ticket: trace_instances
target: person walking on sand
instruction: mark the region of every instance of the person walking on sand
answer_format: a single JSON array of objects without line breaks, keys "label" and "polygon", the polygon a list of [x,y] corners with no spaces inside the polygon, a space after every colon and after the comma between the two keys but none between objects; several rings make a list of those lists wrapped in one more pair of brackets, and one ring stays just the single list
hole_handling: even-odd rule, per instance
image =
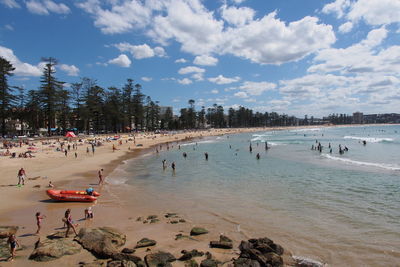
[{"label": "person walking on sand", "polygon": [[36,234],[39,234],[41,227],[42,220],[46,217],[45,215],[41,215],[40,211],[39,213],[38,211],[35,216],[36,216],[37,226],[37,230]]},{"label": "person walking on sand", "polygon": [[64,222],[67,226],[67,228],[65,237],[68,238],[69,232],[71,228],[76,236],[77,236],[76,227],[78,225],[74,225],[72,219],[71,214],[71,210],[69,209],[67,209],[65,213],[65,217],[63,219]]},{"label": "person walking on sand", "polygon": [[99,183],[99,185],[103,185],[104,182],[103,177],[103,171],[105,170],[101,169],[98,171]]},{"label": "person walking on sand", "polygon": [[9,258],[10,261],[13,261],[16,255],[15,251],[17,246],[20,247],[20,245],[17,240],[15,236],[15,234],[11,234],[8,239],[7,242],[10,246],[10,252],[11,256]]},{"label": "person walking on sand", "polygon": [[22,167],[18,172],[18,174],[17,175],[19,180],[18,185],[21,185],[21,181],[23,186],[24,185],[26,174],[25,170]]},{"label": "person walking on sand", "polygon": [[86,154],[89,155],[89,147],[87,147],[86,150]]}]

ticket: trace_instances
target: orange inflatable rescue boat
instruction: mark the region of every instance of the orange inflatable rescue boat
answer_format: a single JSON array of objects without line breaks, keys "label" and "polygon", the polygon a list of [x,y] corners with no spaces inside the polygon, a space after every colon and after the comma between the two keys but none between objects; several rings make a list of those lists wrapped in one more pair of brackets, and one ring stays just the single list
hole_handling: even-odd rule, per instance
[{"label": "orange inflatable rescue boat", "polygon": [[93,191],[91,195],[89,195],[86,191],[70,190],[56,190],[50,189],[46,191],[46,192],[49,197],[54,200],[60,201],[81,202],[92,202],[96,201],[98,196],[100,196],[101,195],[97,192]]}]

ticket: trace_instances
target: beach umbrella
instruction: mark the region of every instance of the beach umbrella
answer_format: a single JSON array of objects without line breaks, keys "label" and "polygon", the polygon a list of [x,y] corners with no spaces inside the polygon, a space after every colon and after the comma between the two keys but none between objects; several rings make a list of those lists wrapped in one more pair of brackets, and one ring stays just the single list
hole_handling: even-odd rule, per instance
[{"label": "beach umbrella", "polygon": [[72,138],[77,136],[72,132],[70,131],[66,133],[65,137],[71,137]]}]

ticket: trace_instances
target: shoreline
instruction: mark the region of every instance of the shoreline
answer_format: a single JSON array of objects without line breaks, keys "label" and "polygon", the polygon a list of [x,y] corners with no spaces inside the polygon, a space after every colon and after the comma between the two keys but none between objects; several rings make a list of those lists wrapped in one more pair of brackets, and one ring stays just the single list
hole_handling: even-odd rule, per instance
[{"label": "shoreline", "polygon": [[[134,159],[147,151],[151,152],[155,146],[166,143],[185,142],[189,142],[194,139],[210,136],[237,134],[247,132],[253,132],[287,130],[310,128],[323,128],[320,126],[314,126],[306,127],[301,126],[297,127],[255,128],[218,130],[213,132],[204,131],[194,132],[189,132],[178,137],[173,135],[163,139],[159,138],[155,140],[145,136],[137,142],[142,141],[146,141],[142,147],[135,148],[130,151],[126,151],[127,147],[133,143],[123,143],[116,152],[112,152],[110,148],[112,144],[116,144],[119,141],[106,143],[95,152],[100,154],[97,154],[93,157],[89,156],[80,161],[74,161],[75,159],[68,158],[70,162],[59,171],[64,175],[59,178],[50,180],[58,187],[69,185],[94,185],[93,181],[97,182],[96,170],[100,168],[104,168],[104,176],[106,177],[112,173],[125,160],[129,160]],[[82,214],[76,214],[77,209],[83,209],[88,204],[76,203],[63,203],[45,202],[42,196],[45,195],[44,190],[49,179],[41,177],[37,180],[28,180],[27,185],[23,188],[18,188],[9,186],[1,187],[0,191],[3,195],[8,193],[6,189],[22,189],[20,196],[26,197],[22,200],[18,199],[12,203],[6,203],[0,204],[0,225],[4,225],[9,222],[17,225],[21,221],[19,225],[26,228],[20,230],[19,234],[35,230],[34,218],[34,214],[36,210],[45,209],[47,214],[51,213],[60,215],[45,219],[42,233],[49,234],[55,230],[50,231],[48,230],[58,226],[63,212],[67,207],[72,206],[73,214],[74,218],[80,218]],[[99,204],[95,205],[96,215],[94,221],[88,226],[100,226],[109,225],[100,221],[100,214],[117,209],[120,213],[119,218],[114,218],[117,220],[126,220],[128,215],[126,211],[114,203],[103,202],[100,198]],[[177,228],[172,225],[162,226],[158,225],[154,225],[155,231],[164,239],[173,232],[177,232]],[[39,163],[49,167],[50,173],[57,174],[55,170],[59,166],[47,166],[53,164],[59,164],[66,159],[62,156],[50,161],[52,155],[57,155],[57,153],[52,153],[46,161]],[[137,229],[127,234],[130,243],[137,240]],[[32,245],[35,241],[36,237],[28,237],[26,240],[29,248],[26,252],[31,252]],[[135,211],[142,215],[151,215],[151,211],[146,211],[139,208]],[[124,221],[116,224],[128,229],[132,227],[129,223]],[[58,262],[73,263],[68,261],[69,256],[65,256]],[[187,226],[178,225],[188,231],[189,224],[195,224],[195,222],[188,222]],[[33,262],[26,259],[21,261],[22,265]],[[32,188],[32,184],[42,186],[38,189]],[[206,243],[199,246],[203,249],[207,249]],[[18,259],[12,266],[17,266],[16,263],[20,264]],[[164,242],[165,246],[170,246],[169,242]],[[217,240],[217,236],[213,233],[212,237]],[[147,229],[142,229],[144,233],[148,233]],[[28,161],[31,159],[19,159],[18,160]],[[87,166],[91,166],[90,170],[86,170]],[[190,136],[194,133],[199,134],[196,136]],[[99,156],[101,160],[94,160]],[[103,221],[110,221],[110,217]],[[137,216],[132,216],[134,221]],[[88,258],[86,254],[82,258]],[[0,164],[4,163],[2,158]],[[179,254],[178,250],[173,251]],[[89,257],[92,261],[94,257]],[[159,216],[164,215],[160,212]],[[116,211],[112,214],[118,214]],[[28,175],[29,171],[26,167]],[[112,187],[112,184],[107,186]],[[237,250],[232,252],[237,253]]]}]

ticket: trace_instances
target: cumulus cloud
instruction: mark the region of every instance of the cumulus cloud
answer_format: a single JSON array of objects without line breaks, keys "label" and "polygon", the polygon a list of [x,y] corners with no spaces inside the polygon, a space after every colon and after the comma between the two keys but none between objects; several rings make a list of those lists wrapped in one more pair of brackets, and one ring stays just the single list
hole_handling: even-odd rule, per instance
[{"label": "cumulus cloud", "polygon": [[204,73],[205,71],[205,69],[193,66],[189,66],[187,67],[186,67],[179,69],[178,73],[182,75],[186,74],[195,73]]},{"label": "cumulus cloud", "polygon": [[152,78],[151,77],[147,77],[143,76],[145,77],[141,77],[142,80],[147,82],[152,81]]},{"label": "cumulus cloud", "polygon": [[339,18],[343,18],[347,19],[350,24],[345,23],[338,29],[342,32],[347,32],[351,30],[354,24],[361,20],[370,25],[377,26],[391,24],[400,22],[400,1],[396,0],[358,0],[354,1],[346,0],[337,0],[333,2],[328,4],[323,7],[322,12],[327,14],[331,13],[336,15]]},{"label": "cumulus cloud", "polygon": [[31,0],[26,2],[26,6],[29,11],[34,14],[43,15],[47,15],[51,13],[51,12],[59,14],[66,14],[70,13],[70,9],[65,4],[61,3],[58,4],[50,0],[41,0],[43,1],[37,0]]},{"label": "cumulus cloud", "polygon": [[20,5],[14,0],[1,0],[0,3],[1,3],[7,7],[10,8],[20,8]]},{"label": "cumulus cloud", "polygon": [[155,1],[112,1],[107,5],[102,5],[100,1],[92,0],[87,0],[76,5],[93,16],[95,25],[101,29],[103,33],[112,34],[136,30],[141,30],[156,42],[166,47],[172,40],[179,43],[183,52],[199,56],[204,55],[221,55],[228,54],[262,64],[281,64],[287,62],[300,60],[306,56],[328,47],[336,41],[332,26],[320,23],[316,17],[305,17],[299,20],[287,23],[277,18],[277,13],[273,12],[260,18],[255,19],[253,10],[246,7],[237,7],[225,5],[221,8],[221,15],[219,19],[214,12],[207,9],[200,0],[171,0],[159,2]]},{"label": "cumulus cloud", "polygon": [[235,97],[244,98],[248,98],[248,94],[246,92],[240,91],[234,94]]},{"label": "cumulus cloud", "polygon": [[61,64],[60,67],[60,69],[67,73],[68,76],[78,76],[79,74],[79,67],[78,69],[75,65],[71,65]]},{"label": "cumulus cloud", "polygon": [[275,83],[265,82],[258,82],[245,81],[242,85],[234,89],[237,89],[245,92],[250,95],[257,96],[258,96],[267,91],[273,90],[276,88],[276,84]]},{"label": "cumulus cloud", "polygon": [[351,22],[347,22],[339,26],[339,32],[343,33],[347,33],[351,31],[353,27],[353,23]]},{"label": "cumulus cloud", "polygon": [[131,64],[131,60],[125,54],[121,54],[116,58],[109,60],[108,63],[117,65],[121,67],[126,67],[126,68],[130,66]]},{"label": "cumulus cloud", "polygon": [[178,83],[185,85],[192,84],[193,83],[192,80],[191,80],[188,78],[184,78],[182,79],[178,79]]},{"label": "cumulus cloud", "polygon": [[212,78],[208,78],[208,82],[209,81],[213,83],[220,84],[228,84],[236,82],[240,80],[240,77],[236,76],[231,78],[225,77],[223,75],[219,75],[216,77]]},{"label": "cumulus cloud", "polygon": [[185,63],[188,61],[186,59],[182,58],[175,60],[175,63]]},{"label": "cumulus cloud", "polygon": [[214,89],[210,91],[212,92],[210,93],[214,94],[218,94],[220,92],[218,90]]},{"label": "cumulus cloud", "polygon": [[217,65],[218,61],[218,59],[214,57],[206,55],[202,55],[200,56],[196,56],[193,62],[194,64],[198,65],[209,66],[213,66]]},{"label": "cumulus cloud", "polygon": [[240,8],[232,6],[228,7],[227,5],[223,5],[221,8],[221,15],[224,20],[228,23],[235,26],[242,26],[253,20],[254,14],[255,16],[255,12],[253,9],[246,7],[240,7]]},{"label": "cumulus cloud", "polygon": [[122,52],[128,52],[132,54],[132,55],[135,59],[139,59],[155,57],[163,57],[166,55],[165,51],[162,47],[158,47],[152,48],[148,45],[147,44],[139,45],[134,45],[124,42],[123,43],[115,44],[114,46],[120,50]]},{"label": "cumulus cloud", "polygon": [[11,49],[1,46],[0,47],[0,56],[4,58],[10,62],[15,68],[14,74],[18,76],[40,76],[42,73],[40,66],[35,66],[28,63],[21,62],[14,53]]}]

